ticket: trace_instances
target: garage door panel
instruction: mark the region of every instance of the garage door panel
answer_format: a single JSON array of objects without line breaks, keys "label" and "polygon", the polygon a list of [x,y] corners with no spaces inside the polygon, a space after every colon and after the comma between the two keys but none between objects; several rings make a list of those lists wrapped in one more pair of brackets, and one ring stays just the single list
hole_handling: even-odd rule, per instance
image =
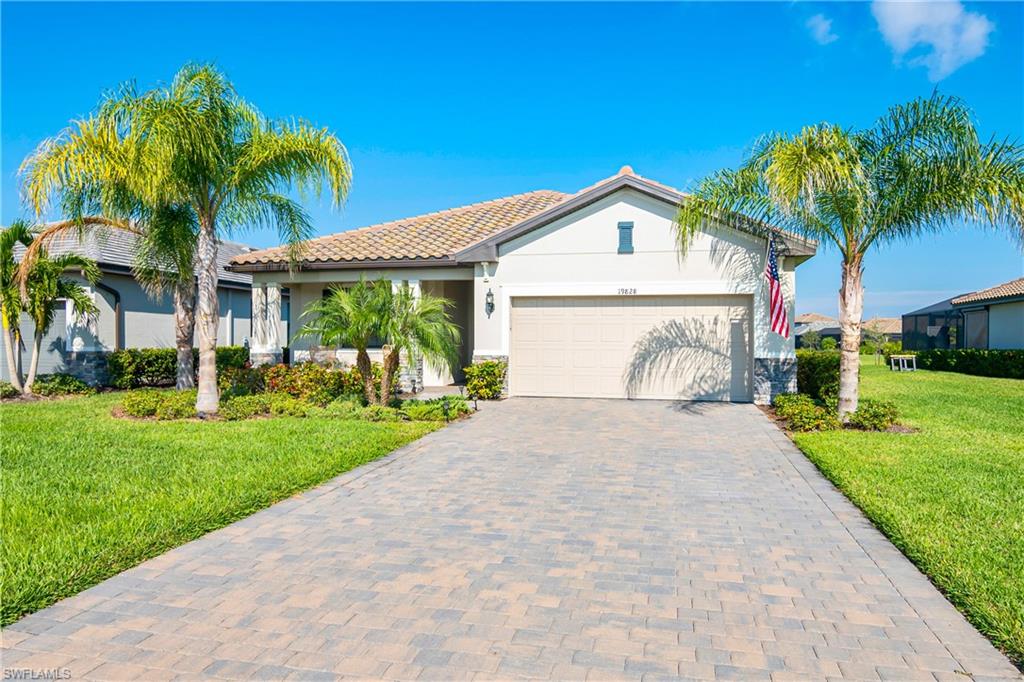
[{"label": "garage door panel", "polygon": [[513,395],[598,397],[621,398],[632,388],[632,397],[642,398],[749,401],[751,393],[750,296],[667,296],[659,297],[514,298],[512,302],[512,335],[510,357],[510,385]]}]

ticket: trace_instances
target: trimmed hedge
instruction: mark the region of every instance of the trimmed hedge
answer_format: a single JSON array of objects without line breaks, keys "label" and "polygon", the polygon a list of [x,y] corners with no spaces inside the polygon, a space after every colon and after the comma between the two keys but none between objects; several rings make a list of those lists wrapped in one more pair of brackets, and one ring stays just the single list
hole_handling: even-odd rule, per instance
[{"label": "trimmed hedge", "polygon": [[[176,379],[177,350],[173,348],[131,348],[111,352],[107,357],[108,384],[113,387],[122,389],[143,387],[174,386]],[[244,368],[249,361],[249,349],[241,346],[226,346],[216,348],[216,361],[218,372],[230,368]],[[198,370],[198,350],[193,349],[194,367]]]},{"label": "trimmed hedge", "polygon": [[796,354],[797,358],[797,378],[798,392],[806,394],[816,400],[825,400],[838,393],[840,360],[840,352],[833,351],[797,350]]},{"label": "trimmed hedge", "polygon": [[926,370],[954,372],[972,375],[1001,378],[1024,379],[1024,350],[972,349],[931,349],[917,351],[917,368]]},{"label": "trimmed hedge", "polygon": [[32,388],[33,393],[41,396],[82,395],[94,393],[96,389],[75,376],[63,373],[37,375]]}]

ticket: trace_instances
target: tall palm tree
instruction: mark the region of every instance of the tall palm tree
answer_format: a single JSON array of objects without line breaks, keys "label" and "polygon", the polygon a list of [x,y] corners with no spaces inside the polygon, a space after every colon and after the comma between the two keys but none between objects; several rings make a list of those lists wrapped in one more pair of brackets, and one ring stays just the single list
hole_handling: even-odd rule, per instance
[{"label": "tall palm tree", "polygon": [[393,389],[403,352],[409,365],[414,366],[420,357],[437,365],[445,365],[451,368],[457,367],[460,330],[452,321],[448,311],[454,304],[448,299],[424,293],[416,295],[406,281],[393,289],[389,286],[384,288],[385,304],[379,334],[385,342],[385,350],[381,391],[381,402],[386,403]]},{"label": "tall palm tree", "polygon": [[364,396],[370,405],[380,402],[376,393],[371,360],[368,353],[368,347],[379,334],[381,321],[386,313],[390,283],[386,281],[370,282],[362,279],[350,287],[333,286],[327,295],[310,303],[303,312],[303,317],[309,319],[296,334],[296,338],[312,338],[325,345],[353,348],[357,351],[356,366],[363,381]]},{"label": "tall palm tree", "polygon": [[218,404],[215,359],[219,313],[217,297],[217,236],[243,227],[268,226],[276,228],[294,260],[301,253],[301,243],[313,233],[310,218],[302,206],[285,194],[290,190],[320,195],[326,186],[336,207],[344,200],[350,186],[351,168],[345,148],[334,134],[303,121],[271,121],[237,95],[225,76],[208,64],[183,66],[168,86],[139,93],[130,84],[105,99],[95,115],[74,123],[57,138],[43,142],[22,164],[25,194],[38,215],[58,195],[65,215],[73,219],[87,213],[134,219],[141,225],[162,206],[185,207],[194,214],[197,225],[195,270],[198,282],[196,316],[199,352],[198,414],[215,414]]},{"label": "tall palm tree", "polygon": [[16,278],[18,265],[15,254],[16,245],[27,247],[32,243],[34,235],[27,222],[18,220],[0,232],[0,322],[2,320],[3,340],[10,382],[18,392],[23,391],[18,360],[20,344],[20,316],[24,307]]},{"label": "tall palm tree", "polygon": [[71,253],[50,257],[44,250],[34,261],[27,277],[28,296],[24,303],[24,309],[34,323],[33,349],[29,366],[23,387],[23,393],[30,394],[36,377],[43,341],[53,322],[58,303],[67,300],[71,301],[77,314],[92,316],[99,311],[90,296],[79,282],[65,276],[69,270],[77,270],[84,279],[93,285],[98,281],[101,274],[95,262],[77,254]]},{"label": "tall palm tree", "polygon": [[698,183],[692,196],[680,206],[676,221],[680,251],[684,253],[697,233],[708,223],[742,226],[767,235],[779,227],[836,247],[841,257],[841,284],[839,292],[841,347],[839,414],[844,421],[857,408],[860,333],[863,307],[863,271],[866,252],[879,243],[907,239],[945,229],[962,220],[1007,229],[1015,239],[1024,243],[1024,146],[1007,140],[980,141],[969,109],[957,98],[934,95],[890,108],[871,128],[854,131],[826,123],[808,127],[793,135],[771,134],[760,141],[738,169],[718,171]]},{"label": "tall palm tree", "polygon": [[148,295],[159,298],[171,292],[174,309],[176,349],[176,388],[181,391],[195,386],[195,377],[193,351],[194,341],[196,287],[194,268],[198,238],[198,224],[192,211],[187,207],[166,207],[156,212],[149,224],[138,234],[132,272]]}]

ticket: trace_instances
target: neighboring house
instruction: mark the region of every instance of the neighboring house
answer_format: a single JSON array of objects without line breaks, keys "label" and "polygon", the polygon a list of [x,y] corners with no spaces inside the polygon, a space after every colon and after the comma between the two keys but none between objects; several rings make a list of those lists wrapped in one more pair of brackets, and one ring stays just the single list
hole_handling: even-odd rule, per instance
[{"label": "neighboring house", "polygon": [[941,348],[1024,349],[1024,276],[990,288],[954,297],[910,313],[903,316],[903,348],[910,350]]},{"label": "neighboring house", "polygon": [[[47,250],[52,254],[74,252],[95,260],[102,272],[102,278],[94,287],[85,283],[99,309],[99,314],[88,319],[77,316],[70,303],[60,308],[44,342],[38,373],[67,372],[91,381],[102,381],[105,355],[111,351],[124,348],[175,347],[175,333],[172,296],[169,292],[161,297],[150,297],[131,274],[135,244],[135,236],[119,229],[86,234],[82,238],[72,235],[54,240]],[[246,273],[227,271],[225,267],[231,258],[252,251],[252,247],[232,242],[221,242],[218,251],[220,268],[218,293],[220,318],[218,345],[245,345],[251,337],[251,276]],[[21,356],[22,368],[28,367],[34,330],[30,320],[24,313],[21,318],[22,343]],[[286,338],[288,304],[286,291],[282,314],[280,338]],[[6,381],[10,377],[5,360],[0,375]]]},{"label": "neighboring house", "polygon": [[[674,220],[683,193],[635,174],[626,166],[618,174],[574,194],[541,190],[391,222],[310,240],[300,263],[291,268],[284,247],[245,253],[232,259],[231,270],[253,274],[255,301],[274,318],[274,289],[287,286],[292,294],[291,327],[298,329],[298,317],[309,303],[322,297],[331,285],[351,283],[362,277],[408,282],[416,290],[447,297],[454,302],[453,318],[463,330],[459,365],[496,357],[509,362],[508,391],[512,396],[623,397],[750,401],[767,402],[773,393],[795,389],[794,341],[770,332],[764,270],[767,241],[761,236],[717,226],[699,235],[684,258],[679,257]],[[816,244],[784,233],[780,242],[779,269],[792,320],[796,266],[815,254]],[[426,365],[408,370],[405,387],[446,385],[462,378],[460,369]],[[293,359],[353,361],[352,349],[325,348],[303,339],[290,345]],[[266,361],[276,361],[281,350],[264,339],[258,319],[252,357]]]},{"label": "neighboring house", "polygon": [[902,338],[902,322],[900,318],[875,317],[863,322],[862,329],[877,333],[883,336],[886,341],[900,341]]},{"label": "neighboring house", "polygon": [[815,313],[806,313],[797,316],[795,321],[794,332],[796,339],[796,347],[799,348],[803,347],[802,337],[809,332],[817,332],[819,339],[832,338],[838,342],[841,336],[841,332],[836,319],[823,315]]}]

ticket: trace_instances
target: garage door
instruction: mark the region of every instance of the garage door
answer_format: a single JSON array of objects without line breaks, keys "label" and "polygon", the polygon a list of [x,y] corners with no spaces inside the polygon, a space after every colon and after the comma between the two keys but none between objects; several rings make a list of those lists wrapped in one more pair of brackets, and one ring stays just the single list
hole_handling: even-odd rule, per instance
[{"label": "garage door", "polygon": [[510,394],[518,396],[580,397],[750,401],[751,397],[750,296],[688,296],[624,297],[543,297],[513,298],[511,314]]}]

